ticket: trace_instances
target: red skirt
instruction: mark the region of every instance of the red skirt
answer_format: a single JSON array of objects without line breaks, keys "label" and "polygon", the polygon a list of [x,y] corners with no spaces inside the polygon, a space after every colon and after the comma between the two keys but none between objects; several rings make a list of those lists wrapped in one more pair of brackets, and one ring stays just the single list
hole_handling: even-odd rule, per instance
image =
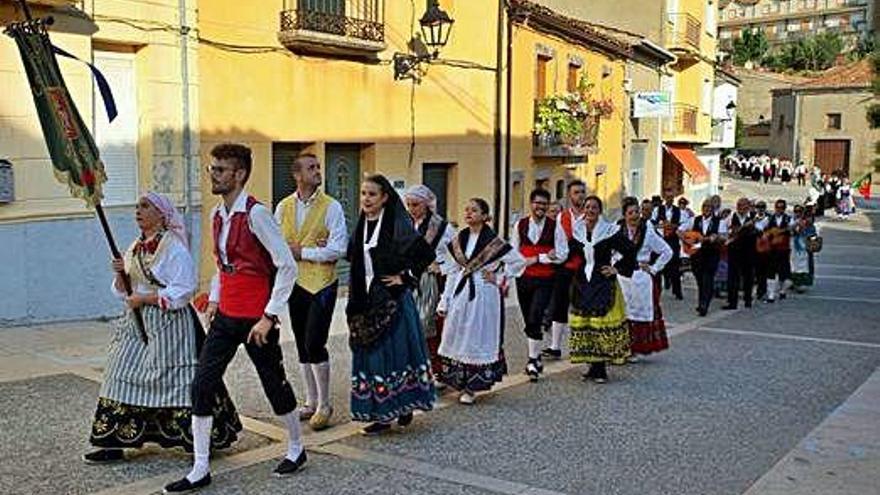
[{"label": "red skirt", "polygon": [[631,341],[631,352],[634,354],[649,354],[662,351],[669,347],[668,339],[660,305],[660,297],[661,291],[660,278],[657,276],[653,276],[653,289],[652,293],[654,316],[654,320],[650,322],[644,322],[628,321],[630,331]]}]

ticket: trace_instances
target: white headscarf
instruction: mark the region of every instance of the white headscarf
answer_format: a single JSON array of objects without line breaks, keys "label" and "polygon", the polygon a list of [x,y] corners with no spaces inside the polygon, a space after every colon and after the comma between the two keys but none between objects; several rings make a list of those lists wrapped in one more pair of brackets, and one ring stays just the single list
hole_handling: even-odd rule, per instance
[{"label": "white headscarf", "polygon": [[415,185],[406,190],[404,194],[404,198],[413,198],[427,203],[429,209],[432,213],[437,211],[437,199],[435,194],[425,185],[419,184],[420,185]]},{"label": "white headscarf", "polygon": [[165,228],[179,239],[188,249],[188,241],[182,216],[169,198],[161,194],[151,191],[147,191],[142,197],[146,199],[155,207],[159,210],[163,217]]}]

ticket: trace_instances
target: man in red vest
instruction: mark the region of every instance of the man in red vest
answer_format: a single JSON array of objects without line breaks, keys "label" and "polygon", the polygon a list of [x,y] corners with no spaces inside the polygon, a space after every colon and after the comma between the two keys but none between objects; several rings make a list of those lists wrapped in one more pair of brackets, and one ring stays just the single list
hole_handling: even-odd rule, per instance
[{"label": "man in red vest", "polygon": [[251,149],[240,144],[219,144],[211,150],[212,161],[209,169],[213,194],[222,196],[223,202],[211,212],[215,256],[219,271],[212,279],[207,315],[211,327],[200,353],[198,366],[192,386],[192,428],[194,451],[194,466],[187,476],[166,486],[165,493],[180,493],[207,486],[211,481],[209,462],[213,399],[218,388],[223,387],[223,374],[242,343],[257,371],[265,393],[274,411],[288,428],[289,438],[287,454],[273,472],[278,476],[289,475],[297,471],[307,459],[302,443],[297,403],[292,389],[286,378],[279,339],[278,316],[284,309],[296,279],[297,265],[270,210],[244,191],[252,166]]},{"label": "man in red vest", "polygon": [[[556,270],[554,285],[551,302],[548,308],[552,314],[551,343],[549,347],[543,350],[542,354],[551,359],[561,359],[561,342],[568,325],[569,299],[569,292],[573,276],[583,265],[583,259],[578,256],[570,256],[570,248],[564,257],[558,254],[559,259],[565,260],[563,265]],[[566,238],[566,245],[570,246],[574,238],[573,234],[575,225],[584,222],[584,208],[586,196],[586,184],[577,178],[567,185],[568,205],[558,216],[557,223],[563,231]]]},{"label": "man in red vest", "polygon": [[514,249],[518,249],[527,262],[527,267],[523,275],[517,279],[516,284],[518,300],[525,323],[524,329],[528,339],[528,361],[526,372],[532,382],[537,381],[543,371],[543,365],[541,360],[542,324],[544,313],[549,304],[553,291],[555,271],[555,264],[561,263],[568,255],[567,239],[561,227],[552,219],[545,217],[550,201],[550,193],[543,189],[535,189],[530,195],[530,216],[522,218],[517,222],[516,231],[510,241]]}]

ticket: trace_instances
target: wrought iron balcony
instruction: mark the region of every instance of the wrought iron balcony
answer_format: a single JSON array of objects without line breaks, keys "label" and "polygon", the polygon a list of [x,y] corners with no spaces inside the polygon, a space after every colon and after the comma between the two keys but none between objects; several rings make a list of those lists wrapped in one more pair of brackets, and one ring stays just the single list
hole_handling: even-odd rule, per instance
[{"label": "wrought iron balcony", "polygon": [[532,156],[536,158],[571,157],[581,157],[598,153],[598,134],[601,120],[598,115],[588,116],[584,121],[584,129],[582,134],[572,138],[565,138],[555,132],[539,133],[533,133],[533,145]]},{"label": "wrought iron balcony", "polygon": [[666,33],[667,46],[670,50],[679,51],[695,54],[700,53],[700,44],[702,33],[702,23],[693,15],[686,13],[670,13],[668,16],[668,23]]},{"label": "wrought iron balcony", "polygon": [[679,136],[696,136],[698,125],[698,108],[692,105],[677,103],[673,103],[673,116],[667,120],[666,129],[667,133]]},{"label": "wrought iron balcony", "polygon": [[349,56],[367,56],[374,55],[386,48],[385,39],[384,20],[385,0],[285,0],[285,9],[280,14],[280,24],[279,41],[286,47],[295,52],[331,54]]}]

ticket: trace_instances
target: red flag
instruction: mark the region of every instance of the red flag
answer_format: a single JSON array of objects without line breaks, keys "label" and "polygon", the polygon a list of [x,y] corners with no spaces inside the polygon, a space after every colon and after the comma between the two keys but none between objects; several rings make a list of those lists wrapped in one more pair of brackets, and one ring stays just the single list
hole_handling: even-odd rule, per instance
[{"label": "red flag", "polygon": [[872,174],[868,173],[860,179],[854,185],[865,200],[869,200],[871,195],[872,178]]}]

